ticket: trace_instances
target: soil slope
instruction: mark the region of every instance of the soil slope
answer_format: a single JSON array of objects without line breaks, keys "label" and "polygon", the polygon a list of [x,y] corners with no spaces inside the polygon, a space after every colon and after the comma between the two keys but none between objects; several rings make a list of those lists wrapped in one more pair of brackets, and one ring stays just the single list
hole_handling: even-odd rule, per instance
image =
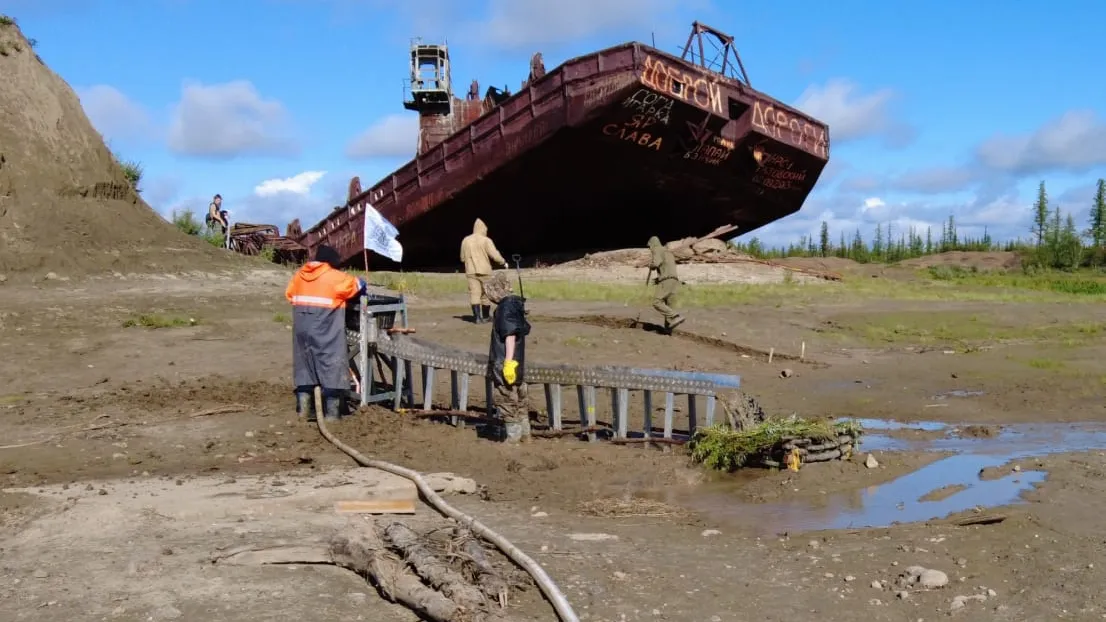
[{"label": "soil slope", "polygon": [[98,273],[108,271],[133,272],[208,269],[214,266],[227,266],[241,261],[199,240],[182,234],[150,208],[129,185],[121,168],[84,113],[76,93],[38,57],[18,27],[5,18],[0,23],[0,117],[0,273],[38,275],[54,270],[61,275]]}]

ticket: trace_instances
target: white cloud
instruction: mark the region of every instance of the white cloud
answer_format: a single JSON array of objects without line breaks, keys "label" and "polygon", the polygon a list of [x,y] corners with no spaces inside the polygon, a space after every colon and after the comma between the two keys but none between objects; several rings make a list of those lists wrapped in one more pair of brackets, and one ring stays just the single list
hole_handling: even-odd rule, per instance
[{"label": "white cloud", "polygon": [[346,150],[346,156],[355,159],[407,157],[415,156],[419,131],[419,118],[413,114],[393,114],[382,118],[350,142]]},{"label": "white cloud", "polygon": [[[886,226],[890,223],[895,240],[913,227],[923,238],[929,228],[937,239],[951,214],[954,218],[960,235],[979,238],[986,231],[995,240],[1027,239],[1029,232],[1032,202],[1008,186],[1006,192],[979,194],[974,199],[960,200],[944,196],[929,197],[920,201],[904,201],[886,197],[865,196],[857,193],[815,191],[799,213],[740,237],[744,242],[755,236],[770,246],[783,246],[797,242],[801,236],[818,236],[822,222],[826,221],[835,244],[842,232],[849,241],[858,229],[864,239],[870,242],[877,226],[882,226],[886,236]],[[1074,211],[1077,222],[1086,221],[1086,209]]]},{"label": "white cloud", "polygon": [[997,135],[981,143],[977,150],[977,156],[984,165],[997,170],[1020,174],[1029,174],[1060,170],[1081,172],[1106,163],[1106,122],[1092,110],[1073,110],[1047,122],[1034,132],[1017,136]]},{"label": "white cloud", "polygon": [[170,150],[183,155],[224,158],[232,158],[238,156],[293,155],[299,152],[299,146],[292,136],[287,110],[279,101],[263,98],[249,81],[239,80],[222,84],[206,85],[199,83],[186,83],[183,88],[181,100],[174,108],[169,128],[168,143]]},{"label": "white cloud", "polygon": [[837,78],[829,80],[824,86],[810,85],[797,99],[795,107],[829,125],[831,141],[844,141],[872,137],[881,137],[891,146],[903,146],[913,138],[912,128],[893,119],[890,108],[896,96],[895,90],[885,88],[871,93],[863,94],[857,84],[848,79]]},{"label": "white cloud", "polygon": [[109,85],[95,85],[77,89],[82,107],[93,125],[107,141],[116,140],[139,140],[153,138],[156,133],[156,129],[149,113],[144,107],[129,98],[119,90]]},{"label": "white cloud", "polygon": [[224,197],[224,205],[231,213],[231,221],[276,225],[283,232],[290,221],[299,218],[302,227],[306,229],[324,217],[337,205],[344,204],[348,181],[329,175],[322,171],[306,171],[286,178],[274,178],[257,183],[251,193],[243,197]]},{"label": "white cloud", "polygon": [[268,197],[283,193],[306,195],[310,193],[312,186],[325,176],[326,171],[307,171],[287,178],[276,178],[263,181],[254,188],[254,194],[260,197]]}]

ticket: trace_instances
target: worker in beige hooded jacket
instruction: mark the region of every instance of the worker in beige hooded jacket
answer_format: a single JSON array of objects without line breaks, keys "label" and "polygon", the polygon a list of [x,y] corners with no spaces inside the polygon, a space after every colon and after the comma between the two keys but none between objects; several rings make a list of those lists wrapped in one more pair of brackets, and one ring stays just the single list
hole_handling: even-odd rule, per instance
[{"label": "worker in beige hooded jacket", "polygon": [[491,303],[484,292],[483,284],[492,273],[492,262],[507,268],[508,264],[497,249],[494,243],[487,235],[488,229],[485,223],[479,218],[474,223],[473,232],[462,240],[460,251],[460,258],[464,265],[468,284],[469,296],[475,324],[483,323],[489,319]]}]

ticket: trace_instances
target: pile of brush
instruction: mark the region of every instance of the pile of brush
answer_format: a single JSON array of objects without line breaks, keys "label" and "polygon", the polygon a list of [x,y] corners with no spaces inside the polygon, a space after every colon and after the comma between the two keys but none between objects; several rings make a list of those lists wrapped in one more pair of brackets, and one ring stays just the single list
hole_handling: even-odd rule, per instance
[{"label": "pile of brush", "polygon": [[850,458],[862,435],[862,427],[855,421],[808,420],[793,416],[786,418],[769,418],[746,427],[723,424],[697,431],[689,443],[692,459],[713,469],[731,471],[746,467],[782,468],[787,467],[797,471],[800,464]]},{"label": "pile of brush", "polygon": [[518,619],[507,609],[510,592],[526,591],[534,586],[530,577],[493,552],[485,549],[481,540],[464,527],[418,531],[402,522],[394,521],[382,526],[371,520],[351,519],[345,529],[336,534],[330,541],[274,547],[245,547],[212,557],[212,563],[235,565],[261,565],[297,563],[330,564],[353,571],[369,580],[388,600],[407,606],[423,620],[434,622],[513,622]]}]

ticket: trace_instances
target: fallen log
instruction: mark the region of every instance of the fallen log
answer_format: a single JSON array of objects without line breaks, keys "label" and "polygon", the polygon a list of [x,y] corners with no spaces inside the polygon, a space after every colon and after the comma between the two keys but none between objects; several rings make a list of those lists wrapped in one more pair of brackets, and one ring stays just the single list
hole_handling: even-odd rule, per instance
[{"label": "fallen log", "polygon": [[[474,518],[447,504],[429,485],[419,472],[379,460],[371,460],[333,435],[326,427],[325,417],[317,417],[316,422],[321,435],[337,448],[351,457],[361,466],[374,468],[403,477],[415,483],[422,497],[443,515],[465,525],[476,534],[492,543],[512,561],[525,570],[533,579],[541,591],[548,599],[562,622],[579,622],[579,618],[563,593],[538,563],[501,535]],[[321,387],[316,387],[314,394],[317,412],[323,411]]]},{"label": "fallen log", "polygon": [[458,527],[454,532],[457,539],[462,542],[461,549],[471,563],[473,568],[476,582],[488,598],[493,599],[504,609],[507,605],[507,598],[509,591],[508,584],[489,561],[481,544],[471,532],[466,529]]},{"label": "fallen log", "polygon": [[[334,536],[329,543],[268,547],[246,546],[236,547],[212,556],[209,561],[214,564],[244,566],[306,564],[332,565],[356,573],[369,581],[388,600],[407,607],[424,619],[433,622],[513,622],[501,612],[489,612],[481,590],[466,581],[463,576],[448,567],[423,548],[416,533],[400,523],[389,526],[393,543],[397,540],[404,544],[403,550],[414,553],[408,562],[418,572],[426,572],[428,581],[440,583],[443,589],[453,594],[452,598],[425,584],[399,559],[392,555],[372,524],[351,520],[349,529]],[[470,543],[480,552],[480,560],[473,562],[489,576],[498,576],[475,539],[469,539]],[[489,587],[499,585],[503,591],[494,591],[491,597],[505,603],[508,586],[501,579],[498,584],[488,582]],[[456,600],[472,603],[466,606]]]},{"label": "fallen log", "polygon": [[439,591],[461,608],[470,612],[478,611],[485,603],[483,595],[480,590],[467,583],[461,575],[431,553],[421,541],[418,535],[402,523],[393,522],[384,529],[384,535],[393,550],[401,554],[403,558],[426,583]]},{"label": "fallen log", "polygon": [[426,586],[399,561],[386,554],[386,548],[374,528],[364,529],[350,529],[348,533],[337,535],[331,542],[330,550],[335,564],[354,571],[370,580],[387,599],[405,606],[419,614],[436,622],[451,622],[457,619],[458,605],[442,594]]},{"label": "fallen log", "polygon": [[455,622],[459,610],[458,605],[438,592],[426,586],[413,574],[406,570],[402,562],[387,554],[387,549],[371,525],[358,529],[351,520],[349,532],[336,535],[329,545],[307,545],[261,548],[241,547],[211,558],[212,563],[232,565],[317,564],[334,565],[357,573],[377,587],[385,598],[410,608],[425,618],[437,622]]}]

